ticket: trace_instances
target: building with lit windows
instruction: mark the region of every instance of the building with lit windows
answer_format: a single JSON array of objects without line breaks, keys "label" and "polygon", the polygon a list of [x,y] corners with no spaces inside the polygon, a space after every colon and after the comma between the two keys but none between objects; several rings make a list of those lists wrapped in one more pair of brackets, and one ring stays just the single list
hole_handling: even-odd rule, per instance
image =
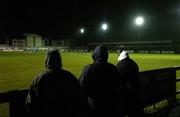
[{"label": "building with lit windows", "polygon": [[34,34],[24,34],[24,35],[26,42],[26,47],[42,47],[43,45],[42,41],[42,37],[40,35]]}]

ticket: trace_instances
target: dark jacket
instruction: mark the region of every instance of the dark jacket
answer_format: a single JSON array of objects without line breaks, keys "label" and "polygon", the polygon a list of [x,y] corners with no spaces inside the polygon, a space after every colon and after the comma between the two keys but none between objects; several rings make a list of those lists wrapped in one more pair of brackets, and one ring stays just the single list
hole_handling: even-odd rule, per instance
[{"label": "dark jacket", "polygon": [[127,112],[131,114],[136,114],[139,109],[140,109],[141,93],[141,81],[139,75],[139,70],[138,66],[135,61],[134,61],[128,57],[118,62],[117,67],[119,71],[120,75],[121,80],[122,78],[122,82],[126,87],[126,89],[124,93],[125,94],[124,97],[124,105],[127,107],[125,107]]},{"label": "dark jacket", "polygon": [[29,93],[27,97],[26,105],[29,113],[29,115],[34,116],[40,117],[47,116],[56,117],[54,116],[65,117],[74,117],[87,116],[87,107],[87,103],[85,99],[82,95],[78,81],[74,75],[67,71],[62,69],[61,66],[62,68],[61,58],[57,50],[53,50],[48,52],[46,58],[45,63],[47,70],[44,72],[38,75],[33,81],[30,88]]},{"label": "dark jacket", "polygon": [[123,81],[123,83],[125,83],[127,87],[131,88],[131,87],[135,88],[133,87],[139,87],[140,85],[139,70],[139,68],[137,64],[133,60],[128,57],[118,62],[117,67],[119,71],[121,78]]},{"label": "dark jacket", "polygon": [[114,117],[112,116],[117,116],[117,109],[120,113],[119,104],[118,106],[119,102],[117,102],[121,99],[119,98],[120,84],[119,76],[117,68],[112,64],[107,62],[108,56],[108,52],[106,47],[102,46],[98,46],[93,52],[92,57],[94,61],[94,63],[86,66],[85,67],[80,77],[80,83],[81,87],[86,95],[89,99],[89,102],[92,108],[95,115],[104,116],[109,116]]}]

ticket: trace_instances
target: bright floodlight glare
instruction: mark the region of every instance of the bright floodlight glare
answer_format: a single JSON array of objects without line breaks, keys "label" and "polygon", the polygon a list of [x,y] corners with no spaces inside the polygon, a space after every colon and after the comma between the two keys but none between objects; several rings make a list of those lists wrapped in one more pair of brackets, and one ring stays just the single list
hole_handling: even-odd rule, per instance
[{"label": "bright floodlight glare", "polygon": [[102,28],[101,26],[102,30],[105,30],[103,31],[107,30],[108,26],[105,22],[103,25],[102,23]]},{"label": "bright floodlight glare", "polygon": [[84,32],[84,29],[82,28],[81,27],[80,31],[83,35]]},{"label": "bright floodlight glare", "polygon": [[144,18],[142,17],[137,17],[135,20],[135,24],[139,26],[143,25],[144,21]]}]

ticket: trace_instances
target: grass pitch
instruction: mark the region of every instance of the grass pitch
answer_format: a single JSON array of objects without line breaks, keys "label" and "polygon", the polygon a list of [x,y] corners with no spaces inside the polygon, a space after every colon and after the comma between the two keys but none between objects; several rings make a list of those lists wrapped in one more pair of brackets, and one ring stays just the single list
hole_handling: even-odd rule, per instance
[{"label": "grass pitch", "polygon": [[[4,92],[10,90],[14,90],[18,89],[29,88],[30,85],[32,80],[36,75],[45,70],[44,64],[45,54],[43,53],[34,53],[12,52],[0,52],[0,92]],[[179,66],[180,64],[180,55],[170,54],[130,54],[130,57],[136,61],[139,66],[141,72],[142,71],[156,69],[169,67],[174,66]],[[89,64],[93,62],[91,57],[91,53],[80,53],[62,52],[61,55],[62,55],[63,69],[70,70],[68,71],[72,72],[78,79],[80,75],[82,70],[86,64]],[[4,117],[8,116],[8,104],[0,104],[0,117]],[[118,54],[116,53],[110,53],[109,55],[109,59],[108,61],[116,66],[117,62]],[[178,71],[178,76],[180,76],[180,74]]]},{"label": "grass pitch", "polygon": [[[3,92],[9,90],[13,90],[17,89],[28,88],[32,80],[36,75],[45,70],[44,64],[45,54],[43,53],[31,53],[31,54],[20,52],[0,52],[0,92]],[[168,67],[180,65],[180,55],[170,54],[130,54],[130,57],[136,61],[139,66],[141,72],[142,71]],[[66,52],[62,52],[61,55],[62,55],[63,69],[70,70],[68,71],[72,72],[78,79],[80,75],[82,70],[86,64],[89,64],[93,62],[91,57],[91,53],[78,53]],[[116,66],[117,62],[118,54],[116,53],[110,53],[109,55],[109,59],[108,61]]]}]

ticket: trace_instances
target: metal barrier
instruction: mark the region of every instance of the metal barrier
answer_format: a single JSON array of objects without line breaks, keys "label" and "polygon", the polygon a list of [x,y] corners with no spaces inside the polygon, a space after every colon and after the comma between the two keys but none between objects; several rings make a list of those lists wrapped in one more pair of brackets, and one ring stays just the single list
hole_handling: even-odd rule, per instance
[{"label": "metal barrier", "polygon": [[[161,69],[152,70],[140,72],[140,77],[142,81],[142,104],[140,104],[144,107],[146,107],[154,104],[158,102],[166,99],[170,99],[171,100],[170,103],[174,103],[176,100],[176,95],[180,93],[180,90],[176,90],[176,82],[179,82],[180,80],[176,78],[176,71],[179,70],[180,70],[180,66],[176,67],[173,67]],[[4,93],[0,93],[0,103],[9,103],[9,111],[10,117],[26,117],[27,115],[26,116],[25,102],[28,91],[28,89],[22,89],[24,90],[19,90],[9,91]]]},{"label": "metal barrier", "polygon": [[10,91],[4,93],[0,93],[0,103],[7,103],[8,101],[9,105],[9,116],[12,117],[25,117],[27,116],[26,111],[25,104],[26,98],[28,91],[28,89],[24,89],[20,90],[16,90]]},{"label": "metal barrier", "polygon": [[142,82],[142,106],[145,107],[152,105],[163,100],[168,99],[172,101],[170,102],[169,100],[169,103],[173,103],[174,100],[175,102],[176,96],[179,92],[180,94],[180,91],[178,90],[176,90],[176,83],[180,81],[180,80],[176,78],[176,71],[180,69],[179,65],[178,67],[174,67],[168,68],[160,69],[145,71],[140,73],[140,77]]}]

